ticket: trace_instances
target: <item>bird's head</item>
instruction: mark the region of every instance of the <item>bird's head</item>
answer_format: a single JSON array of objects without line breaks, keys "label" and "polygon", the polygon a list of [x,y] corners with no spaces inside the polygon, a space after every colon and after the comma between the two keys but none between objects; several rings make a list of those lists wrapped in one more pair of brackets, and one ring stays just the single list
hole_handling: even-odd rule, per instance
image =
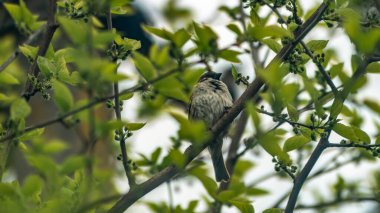
[{"label": "bird's head", "polygon": [[209,72],[204,73],[200,78],[198,82],[201,82],[207,80],[207,79],[211,79],[220,80],[220,78],[222,74],[223,73],[218,73],[211,71],[207,71]]}]

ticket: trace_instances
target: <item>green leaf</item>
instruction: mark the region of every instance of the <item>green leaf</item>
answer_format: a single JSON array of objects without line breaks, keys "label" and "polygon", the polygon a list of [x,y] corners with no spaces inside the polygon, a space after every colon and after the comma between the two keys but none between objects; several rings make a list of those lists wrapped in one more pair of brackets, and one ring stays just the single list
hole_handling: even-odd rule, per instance
[{"label": "green leaf", "polygon": [[152,27],[145,25],[143,25],[142,28],[146,31],[159,37],[166,40],[171,40],[173,38],[173,34],[170,32],[164,29],[161,29]]},{"label": "green leaf", "polygon": [[62,141],[58,140],[52,140],[45,144],[44,145],[42,151],[45,153],[50,154],[54,154],[59,153],[67,149],[68,149],[68,144]]},{"label": "green leaf", "polygon": [[154,84],[155,89],[161,94],[167,97],[173,98],[177,100],[179,100],[185,103],[188,103],[189,99],[185,92],[185,87],[184,87],[182,82],[179,81],[177,76],[171,76],[160,80],[155,83]]},{"label": "green leaf", "polygon": [[253,187],[249,188],[247,188],[246,191],[247,194],[251,196],[264,196],[269,194],[269,191],[264,189]]},{"label": "green leaf", "polygon": [[49,78],[53,76],[53,74],[57,73],[57,70],[54,64],[48,59],[44,57],[40,56],[37,59],[37,63],[39,68],[43,75],[47,78]]},{"label": "green leaf", "polygon": [[282,213],[285,211],[283,209],[275,208],[269,208],[271,209],[267,209],[262,212],[264,213]]},{"label": "green leaf", "polygon": [[237,80],[238,76],[238,72],[235,66],[232,65],[231,70],[232,76],[235,81]]},{"label": "green leaf", "polygon": [[380,73],[380,63],[370,63],[366,68],[367,73],[376,73],[376,74]]},{"label": "green leaf", "polygon": [[134,62],[136,67],[142,76],[147,80],[151,80],[157,76],[157,72],[153,65],[146,57],[141,54],[137,52],[134,52],[133,57]]},{"label": "green leaf", "polygon": [[337,76],[339,76],[343,71],[344,64],[342,63],[338,63],[340,64],[336,64],[332,66],[329,73],[330,73],[330,76],[332,79],[336,77]]},{"label": "green leaf", "polygon": [[222,191],[216,195],[218,200],[222,202],[226,202],[232,199],[237,197],[238,195],[239,194],[232,190],[225,190],[223,191]]},{"label": "green leaf", "polygon": [[131,0],[109,0],[111,8],[117,7],[121,7],[127,5],[131,3]]},{"label": "green leaf", "polygon": [[240,63],[240,61],[238,57],[237,57],[240,53],[240,52],[232,50],[228,50],[227,48],[227,50],[223,50],[219,52],[219,56],[224,59],[231,62],[236,63]]},{"label": "green leaf", "polygon": [[14,4],[4,3],[4,6],[7,10],[21,32],[29,34],[36,30],[42,26],[44,22],[41,22],[37,21],[38,17],[38,16],[32,14],[26,6],[26,5],[23,0],[19,0],[19,5]]},{"label": "green leaf", "polygon": [[268,84],[276,89],[277,89],[281,86],[283,79],[283,78],[287,73],[288,75],[288,70],[286,66],[280,64],[283,63],[278,60],[273,60],[265,69],[261,70],[259,69],[258,73]]},{"label": "green leaf", "polygon": [[172,149],[171,151],[170,149],[169,155],[171,162],[177,166],[177,167],[182,168],[184,167],[186,162],[186,158],[184,154],[178,150],[176,149]]},{"label": "green leaf", "polygon": [[341,111],[343,107],[343,103],[339,98],[335,98],[330,110],[330,117],[333,118],[337,118]]},{"label": "green leaf", "polygon": [[162,151],[162,148],[160,147],[156,149],[151,155],[151,161],[153,164],[157,163],[157,161]]},{"label": "green leaf", "polygon": [[264,149],[268,153],[273,156],[277,156],[281,161],[287,164],[291,163],[291,161],[290,157],[287,153],[283,151],[279,145],[279,143],[286,131],[285,131],[281,129],[278,129],[271,131],[263,135],[258,138],[259,142],[259,143]]},{"label": "green leaf", "polygon": [[198,168],[191,170],[191,174],[198,178],[201,182],[204,187],[208,193],[210,195],[214,197],[218,189],[217,183],[211,178],[205,175],[204,171],[201,169],[196,169]]},{"label": "green leaf", "polygon": [[12,18],[16,23],[21,22],[22,18],[22,13],[20,7],[18,5],[7,3],[5,3],[3,4],[5,8],[6,8],[8,12],[11,16]]},{"label": "green leaf", "polygon": [[54,94],[53,99],[56,105],[60,111],[61,113],[65,113],[71,110],[74,104],[74,100],[72,95],[70,91],[67,87],[67,86],[60,82],[55,80],[52,85],[53,85]]},{"label": "green leaf", "polygon": [[356,127],[351,126],[347,126],[343,124],[339,123],[336,123],[333,128],[334,132],[335,132],[341,136],[352,141],[352,142],[359,143],[359,142],[366,143],[366,144],[370,143],[370,138],[367,133]]},{"label": "green leaf", "polygon": [[121,95],[120,94],[119,98],[122,102],[123,101],[131,99],[134,95],[134,93],[129,93]]},{"label": "green leaf", "polygon": [[310,142],[310,139],[302,135],[298,135],[291,137],[286,140],[283,148],[285,152],[288,152],[297,149],[301,147],[307,143]]},{"label": "green leaf", "polygon": [[239,159],[237,163],[236,164],[234,172],[234,176],[241,177],[249,171],[254,165],[251,161]]},{"label": "green leaf", "polygon": [[140,129],[144,127],[146,123],[126,123],[125,126],[129,131],[135,131]]},{"label": "green leaf", "polygon": [[250,35],[255,39],[261,41],[265,38],[270,37],[280,38],[285,37],[293,38],[293,35],[290,31],[286,29],[276,25],[264,26],[258,25],[260,26],[255,26],[248,29]]},{"label": "green leaf", "polygon": [[178,121],[180,125],[180,129],[178,130],[178,134],[181,139],[188,140],[193,143],[200,143],[205,141],[209,139],[211,135],[210,134],[207,130],[208,130],[204,122],[200,121],[190,121],[182,114],[175,112],[170,112],[171,115]]},{"label": "green leaf", "polygon": [[180,48],[191,38],[191,36],[185,29],[181,29],[176,32],[175,32],[173,36],[173,40],[177,47]]},{"label": "green leaf", "polygon": [[353,141],[357,141],[358,138],[356,136],[352,128],[348,126],[338,123],[334,125],[333,129],[335,132],[343,137]]},{"label": "green leaf", "polygon": [[42,135],[44,132],[44,128],[38,128],[32,131],[27,132],[23,134],[19,137],[17,138],[21,141],[24,141],[29,140],[35,137]]},{"label": "green leaf", "polygon": [[0,100],[2,105],[8,105],[13,102],[14,98],[12,97],[10,97],[2,93],[0,93]]},{"label": "green leaf", "polygon": [[250,12],[250,20],[252,23],[253,24],[256,26],[261,25],[263,24],[261,20],[259,15],[256,10],[252,9]]},{"label": "green leaf", "polygon": [[26,118],[31,112],[31,108],[27,102],[22,98],[18,98],[20,99],[16,99],[11,105],[10,109],[11,119],[15,121]]},{"label": "green leaf", "polygon": [[24,45],[20,45],[19,47],[20,51],[25,57],[29,59],[33,59],[34,60],[38,52],[39,47],[35,47],[25,44]]},{"label": "green leaf", "polygon": [[25,197],[29,197],[40,194],[43,186],[43,181],[39,176],[35,175],[29,175],[25,180],[22,188],[22,192]]},{"label": "green leaf", "polygon": [[69,63],[74,62],[77,56],[77,51],[73,48],[63,48],[65,49],[61,49],[56,52],[55,51],[54,57],[56,58],[63,57],[67,63]]},{"label": "green leaf", "polygon": [[249,201],[232,200],[230,200],[229,203],[233,205],[239,209],[242,213],[253,213],[255,212],[253,207]]},{"label": "green leaf", "polygon": [[96,128],[97,132],[96,132],[98,137],[102,137],[107,136],[112,132],[113,133],[114,131],[122,128],[125,127],[125,122],[117,120],[109,120],[111,121],[99,123]]},{"label": "green leaf", "polygon": [[218,36],[211,28],[205,25],[202,25],[202,26],[195,22],[193,22],[194,29],[197,36],[197,38],[196,42],[200,49],[204,50],[212,48],[210,46],[210,42],[213,40],[217,40]]},{"label": "green leaf", "polygon": [[291,104],[287,104],[287,108],[288,114],[291,120],[295,122],[297,122],[299,119],[299,113],[297,109],[292,105]]},{"label": "green leaf", "polygon": [[87,42],[89,32],[88,31],[89,28],[87,24],[79,20],[72,20],[68,18],[60,16],[58,19],[59,22],[68,36],[72,42],[78,45],[82,45],[88,43],[88,40]]},{"label": "green leaf", "polygon": [[116,36],[115,41],[115,43],[119,45],[124,47],[124,50],[127,50],[134,51],[141,48],[141,43],[140,41],[128,38],[121,38],[121,36]]},{"label": "green leaf", "polygon": [[0,75],[0,85],[16,85],[20,83],[19,80],[9,73],[7,72],[1,72]]},{"label": "green leaf", "polygon": [[261,122],[261,120],[254,104],[252,103],[254,102],[247,102],[246,106],[247,112],[250,116],[253,122],[256,132],[260,132],[261,126],[260,128]]},{"label": "green leaf", "polygon": [[278,53],[282,48],[281,44],[279,44],[276,40],[269,38],[265,39],[263,39],[262,42],[263,43],[266,45],[272,50],[276,53]]},{"label": "green leaf", "polygon": [[242,32],[239,27],[235,24],[231,23],[232,24],[229,24],[228,23],[227,28],[233,32],[237,35],[239,36],[242,35]]},{"label": "green leaf", "polygon": [[380,115],[380,104],[376,101],[368,99],[365,99],[363,103],[368,107],[375,112]]},{"label": "green leaf", "polygon": [[63,162],[60,172],[63,174],[71,174],[77,170],[80,169],[84,168],[86,164],[86,160],[84,156],[73,156],[68,158]]},{"label": "green leaf", "polygon": [[57,79],[63,82],[70,84],[72,84],[72,79],[69,71],[66,65],[65,57],[61,56],[55,59],[56,69],[56,74]]},{"label": "green leaf", "polygon": [[326,47],[329,41],[327,40],[312,40],[307,43],[307,45],[311,51],[315,51],[322,50]]},{"label": "green leaf", "polygon": [[57,167],[57,163],[55,162],[49,157],[41,155],[29,155],[27,158],[30,165],[37,169],[37,170],[41,172],[49,177],[56,175]]}]

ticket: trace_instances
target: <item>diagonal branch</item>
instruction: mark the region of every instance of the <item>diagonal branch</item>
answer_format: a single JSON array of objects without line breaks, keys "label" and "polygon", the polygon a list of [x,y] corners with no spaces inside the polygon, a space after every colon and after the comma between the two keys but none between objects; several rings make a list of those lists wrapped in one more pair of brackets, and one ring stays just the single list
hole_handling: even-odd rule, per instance
[{"label": "diagonal branch", "polygon": [[[18,47],[15,52],[2,64],[0,66],[0,72],[1,72],[5,69],[17,58],[20,53],[20,49]],[[22,44],[27,45],[28,45],[32,43],[43,31],[45,29],[46,25],[44,25],[28,37],[28,39]]]},{"label": "diagonal branch", "polygon": [[[226,126],[228,126],[243,109],[247,100],[249,100],[253,98],[264,84],[263,78],[257,77],[248,87],[245,91],[234,104],[232,108],[211,128],[211,132],[213,135],[212,139],[199,148],[189,146],[185,152],[186,160],[185,166],[192,161],[211,141],[223,131]],[[121,198],[108,212],[122,212],[132,205],[139,199],[157,187],[177,174],[180,170],[179,168],[172,164],[148,180],[138,185],[123,196]],[[281,50],[266,68],[267,71],[277,65],[291,53],[295,47],[313,28],[317,24],[328,5],[326,3],[322,3],[321,5],[304,24],[297,29],[295,33],[295,40],[291,43],[285,46]]]},{"label": "diagonal branch", "polygon": [[[311,156],[307,162],[305,166],[300,173],[296,178],[285,210],[285,213],[289,213],[293,212],[297,199],[299,193],[303,185],[312,169],[322,153],[324,149],[328,148],[330,144],[329,144],[328,140],[331,130],[330,128],[324,132],[327,133],[327,137],[322,137],[318,143],[317,147],[314,150]],[[365,58],[355,71],[354,75],[351,77],[345,85],[344,88],[335,99],[332,108],[334,107],[334,103],[341,102],[334,110],[334,114],[331,112],[329,120],[335,120],[339,114],[342,109],[344,100],[347,98],[357,80],[365,74],[366,68],[370,62],[369,58]]]},{"label": "diagonal branch", "polygon": [[[136,184],[135,178],[128,163],[128,155],[126,149],[126,145],[125,143],[126,137],[123,133],[123,129],[121,128],[117,131],[120,135],[120,142],[119,140],[122,158],[122,162],[126,176],[127,176],[128,182],[130,188],[134,187]],[[113,86],[114,92],[114,109],[117,121],[121,121],[122,120],[121,115],[121,107],[120,103],[123,103],[120,101],[119,94],[119,83],[115,82]],[[112,31],[112,14],[110,8],[107,12],[107,26],[109,31]],[[117,67],[115,70],[116,74],[117,72]]]},{"label": "diagonal branch", "polygon": [[320,203],[308,205],[300,205],[296,206],[296,209],[311,209],[315,210],[317,209],[326,208],[342,204],[343,203],[347,203],[360,202],[367,201],[380,203],[380,199],[375,197],[347,197],[349,198],[335,199],[337,200],[328,201]]},{"label": "diagonal branch", "polygon": [[[16,138],[17,137],[25,133],[27,133],[40,128],[46,127],[55,123],[60,122],[67,118],[80,112],[88,109],[98,104],[106,101],[115,97],[115,95],[109,95],[111,96],[101,97],[103,98],[98,98],[82,106],[57,117],[50,120],[45,121],[39,124],[25,128],[23,131],[19,131],[17,134],[15,133],[10,134],[4,137],[0,138],[0,143],[2,143],[10,139]],[[143,91],[145,89],[150,85],[155,83],[163,79],[176,73],[182,69],[180,68],[175,68],[147,82],[132,87],[128,89],[126,89],[118,93],[119,95],[123,95],[128,94],[139,91]],[[194,62],[187,64],[189,66],[194,65],[200,63],[198,62]]]},{"label": "diagonal branch", "polygon": [[[55,13],[56,15],[57,6],[56,1],[58,0],[49,0],[48,13],[47,27],[43,38],[41,41],[37,55],[31,67],[30,68],[29,74],[35,77],[37,77],[40,71],[37,64],[37,60],[39,56],[44,56],[46,53],[49,47],[51,41],[55,32],[59,25],[56,22]],[[27,81],[25,91],[23,95],[22,96],[27,100],[29,100],[36,92],[32,84],[28,79]]]},{"label": "diagonal branch", "polygon": [[[305,52],[312,60],[315,64],[322,75],[326,82],[330,87],[335,97],[339,96],[338,95],[338,91],[335,85],[320,62],[318,62],[311,51],[303,41],[300,42],[300,43],[303,48],[304,48]],[[267,3],[266,5],[272,10],[283,23],[286,23],[286,21],[282,16],[278,10],[278,9],[272,6],[271,4]],[[293,7],[296,8],[296,5],[294,1]]]}]

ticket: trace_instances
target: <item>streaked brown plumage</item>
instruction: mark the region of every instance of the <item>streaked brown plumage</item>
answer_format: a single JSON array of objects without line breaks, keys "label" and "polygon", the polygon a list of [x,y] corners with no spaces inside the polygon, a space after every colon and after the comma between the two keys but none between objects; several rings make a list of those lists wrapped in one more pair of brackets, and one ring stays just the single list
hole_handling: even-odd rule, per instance
[{"label": "streaked brown plumage", "polygon": [[[203,120],[208,127],[212,127],[219,119],[225,112],[228,109],[233,105],[233,101],[227,87],[223,82],[219,80],[221,75],[220,73],[208,72],[203,74],[198,82],[192,90],[192,94],[190,99],[189,112],[189,119],[196,120]],[[214,142],[209,145],[208,149],[211,155],[215,173],[216,181],[228,181],[230,178],[224,162],[222,153],[223,137],[226,133],[222,133]]]}]

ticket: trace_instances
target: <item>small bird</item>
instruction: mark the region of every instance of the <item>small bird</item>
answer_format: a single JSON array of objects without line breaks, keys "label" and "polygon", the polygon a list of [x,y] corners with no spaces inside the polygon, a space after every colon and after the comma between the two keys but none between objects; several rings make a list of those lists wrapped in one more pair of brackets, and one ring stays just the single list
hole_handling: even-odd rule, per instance
[{"label": "small bird", "polygon": [[[207,127],[211,128],[234,103],[227,87],[220,79],[221,73],[219,73],[208,71],[201,76],[198,82],[194,87],[191,94],[188,114],[190,120],[203,120]],[[224,162],[222,152],[223,138],[226,133],[226,131],[218,136],[216,140],[211,143],[208,148],[209,152],[210,152],[214,169],[216,181],[218,182],[222,181],[227,182],[230,177]]]}]

